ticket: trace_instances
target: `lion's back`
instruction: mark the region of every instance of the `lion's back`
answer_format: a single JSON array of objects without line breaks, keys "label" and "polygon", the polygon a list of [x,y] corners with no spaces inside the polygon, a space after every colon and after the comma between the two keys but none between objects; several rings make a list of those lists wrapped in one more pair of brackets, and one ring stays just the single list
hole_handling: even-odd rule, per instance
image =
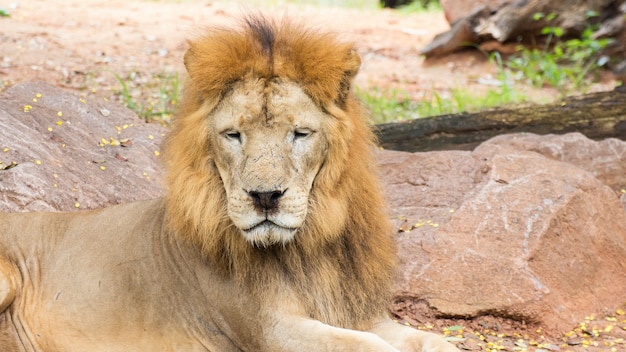
[{"label": "lion's back", "polygon": [[0,213],[0,223],[3,227],[0,231],[0,246],[5,248],[4,253],[10,248],[21,251],[25,258],[31,255],[41,258],[52,251],[62,249],[67,252],[74,247],[85,248],[85,244],[102,245],[113,244],[123,240],[133,241],[137,246],[137,238],[129,238],[123,234],[140,228],[144,231],[149,231],[148,226],[154,227],[160,225],[158,220],[163,218],[164,207],[161,199],[156,199],[122,204],[99,209],[70,212],[39,212],[17,213]]}]

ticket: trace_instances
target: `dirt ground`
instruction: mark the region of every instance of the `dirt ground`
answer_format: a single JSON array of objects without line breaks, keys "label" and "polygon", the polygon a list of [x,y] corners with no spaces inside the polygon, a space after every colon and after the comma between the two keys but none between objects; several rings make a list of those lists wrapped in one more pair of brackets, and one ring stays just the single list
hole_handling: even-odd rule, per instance
[{"label": "dirt ground", "polygon": [[[148,84],[156,77],[175,72],[183,73],[182,58],[188,38],[192,38],[208,26],[231,23],[243,10],[255,11],[258,7],[232,2],[214,2],[206,0],[169,1],[37,0],[25,0],[0,6],[9,10],[11,18],[0,18],[0,89],[24,81],[42,80],[61,87],[75,89],[87,94],[95,94],[114,99],[121,88],[116,76],[123,78],[132,76],[134,80]],[[453,88],[460,87],[477,93],[494,87],[485,84],[496,74],[496,67],[488,62],[483,54],[477,52],[460,54],[429,62],[420,57],[419,50],[437,34],[449,28],[441,12],[410,13],[388,10],[279,5],[261,7],[262,11],[302,18],[313,26],[336,32],[338,36],[356,42],[363,59],[363,66],[355,84],[364,89],[376,88],[381,90],[398,88],[417,99],[428,98],[433,91],[444,98],[450,95]],[[555,96],[557,92],[545,90],[530,95]]]},{"label": "dirt ground", "polygon": [[[0,19],[0,91],[20,82],[29,81],[43,81],[84,94],[119,100],[120,83],[116,77],[131,77],[148,82],[166,73],[183,73],[182,57],[186,47],[186,38],[192,38],[208,26],[231,23],[243,10],[254,11],[257,7],[235,3],[204,0],[157,1],[123,0],[26,0],[0,2],[0,7],[9,10],[11,17]],[[281,5],[261,8],[265,12],[283,14],[304,19],[313,26],[336,32],[338,36],[356,42],[363,59],[362,70],[355,83],[362,88],[399,88],[417,98],[435,92],[444,97],[457,87],[479,92],[491,88],[483,83],[496,75],[496,68],[479,53],[456,54],[433,62],[424,62],[418,51],[436,35],[449,27],[441,12],[406,13],[390,10],[360,9]],[[402,320],[407,324],[444,333],[464,351],[626,351],[626,306],[593,315],[564,335],[545,336],[543,331],[521,323],[486,317],[472,321],[439,320],[432,322]],[[536,90],[530,93],[547,97],[556,96],[556,92],[549,90]],[[594,90],[610,89],[613,85],[610,76]]]}]

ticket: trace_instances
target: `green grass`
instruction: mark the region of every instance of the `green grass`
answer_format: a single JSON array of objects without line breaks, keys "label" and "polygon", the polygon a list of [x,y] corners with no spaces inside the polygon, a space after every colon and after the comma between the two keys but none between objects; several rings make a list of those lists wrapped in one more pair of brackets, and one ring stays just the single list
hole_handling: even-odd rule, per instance
[{"label": "green grass", "polygon": [[119,87],[116,91],[116,95],[124,105],[135,112],[140,117],[144,119],[148,122],[157,122],[163,124],[168,124],[175,111],[179,100],[180,84],[180,78],[178,72],[168,72],[164,71],[160,73],[152,75],[146,78],[133,71],[124,77],[118,74],[113,74],[119,83]]},{"label": "green grass", "polygon": [[[607,38],[595,38],[594,33],[598,28],[598,24],[588,24],[579,37],[575,38],[564,39],[564,30],[556,26],[548,26],[542,29],[542,33],[545,37],[545,44],[528,47],[522,46],[518,47],[517,53],[508,58],[504,63],[500,62],[500,67],[510,71],[528,84],[538,88],[548,86],[556,88],[563,96],[584,92],[591,81],[596,80],[600,70],[611,60],[601,52],[613,41]],[[545,19],[552,22],[558,15],[538,13],[533,17],[537,20]],[[590,21],[599,15],[590,11],[586,16]]]},{"label": "green grass", "polygon": [[499,106],[522,103],[527,101],[527,97],[507,87],[499,87],[499,89],[491,89],[482,94],[476,94],[460,88],[454,88],[447,94],[432,92],[428,95],[424,94],[419,98],[411,98],[408,92],[397,89],[382,90],[374,88],[368,90],[357,88],[356,94],[370,110],[372,122],[376,124],[401,121],[411,119],[463,112],[474,112]]},{"label": "green grass", "polygon": [[372,119],[374,123],[390,122],[391,121],[411,119],[420,117],[417,111],[417,103],[411,100],[407,92],[396,89],[390,90],[381,90],[377,88],[367,89],[362,89],[356,86],[356,94],[367,107],[370,111]]},{"label": "green grass", "polygon": [[425,0],[416,0],[411,3],[407,5],[402,6],[396,9],[399,13],[408,14],[419,12],[441,12],[442,10],[441,6],[438,0],[433,0],[429,1]]},{"label": "green grass", "polygon": [[[489,90],[480,96],[460,88],[451,89],[447,94],[433,92],[425,94],[418,98],[412,98],[407,91],[400,89],[387,89],[383,90],[375,88],[361,89],[357,87],[356,91],[357,95],[370,110],[374,123],[392,122],[438,115],[456,113],[466,111],[471,112],[492,107],[521,102],[527,100],[524,96],[516,93],[507,87]],[[114,74],[120,86],[115,90],[115,95],[120,102],[148,122],[155,122],[168,125],[179,101],[180,81],[178,73],[164,72],[147,77],[142,77],[134,71],[124,76]]]}]

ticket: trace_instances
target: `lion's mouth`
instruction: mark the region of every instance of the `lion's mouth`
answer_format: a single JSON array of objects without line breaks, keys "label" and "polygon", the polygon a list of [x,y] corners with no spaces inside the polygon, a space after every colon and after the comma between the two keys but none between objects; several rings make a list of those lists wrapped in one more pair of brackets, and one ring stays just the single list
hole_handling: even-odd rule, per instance
[{"label": "lion's mouth", "polygon": [[247,229],[242,229],[242,233],[247,240],[255,246],[261,248],[266,248],[275,244],[279,244],[280,243],[285,244],[293,240],[295,236],[297,228],[282,226],[270,220],[266,219]]},{"label": "lion's mouth", "polygon": [[257,230],[265,228],[271,229],[272,228],[276,228],[291,231],[295,231],[296,229],[297,228],[282,226],[268,219],[266,219],[249,228],[243,229],[244,232],[248,232]]}]

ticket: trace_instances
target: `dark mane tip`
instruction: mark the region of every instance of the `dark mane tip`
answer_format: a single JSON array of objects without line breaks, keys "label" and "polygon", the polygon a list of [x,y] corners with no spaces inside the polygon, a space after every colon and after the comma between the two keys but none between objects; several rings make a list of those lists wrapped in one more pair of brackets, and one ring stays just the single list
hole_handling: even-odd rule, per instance
[{"label": "dark mane tip", "polygon": [[261,47],[262,52],[266,55],[271,62],[273,58],[273,46],[276,38],[275,27],[272,22],[268,19],[259,15],[254,16],[249,16],[245,18],[246,24],[251,31],[255,36],[258,41]]}]

